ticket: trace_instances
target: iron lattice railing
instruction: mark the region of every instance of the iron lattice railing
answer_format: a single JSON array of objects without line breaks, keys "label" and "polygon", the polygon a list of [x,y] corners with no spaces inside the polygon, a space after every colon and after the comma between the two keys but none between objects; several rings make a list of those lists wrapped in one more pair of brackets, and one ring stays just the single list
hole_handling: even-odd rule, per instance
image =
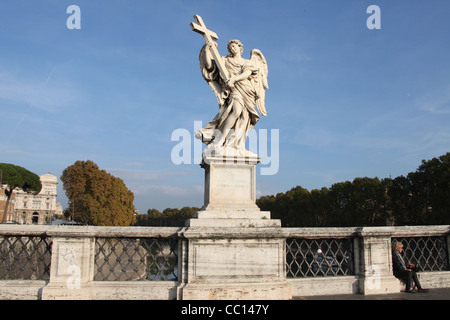
[{"label": "iron lattice railing", "polygon": [[178,239],[140,238],[96,238],[95,247],[95,268],[94,281],[117,281],[144,280],[175,281],[178,277]]},{"label": "iron lattice railing", "polygon": [[52,240],[50,237],[42,236],[4,236],[0,238],[0,280],[49,280],[50,275]]},{"label": "iron lattice railing", "polygon": [[349,238],[343,239],[303,239],[291,238],[286,240],[286,277],[291,278],[331,276],[345,276],[354,274],[353,249],[353,239]]},{"label": "iron lattice railing", "polygon": [[415,265],[419,271],[450,271],[447,243],[446,237],[430,236],[426,236],[424,237],[401,237],[393,238],[392,241],[397,241],[403,243],[403,255],[406,261]]}]

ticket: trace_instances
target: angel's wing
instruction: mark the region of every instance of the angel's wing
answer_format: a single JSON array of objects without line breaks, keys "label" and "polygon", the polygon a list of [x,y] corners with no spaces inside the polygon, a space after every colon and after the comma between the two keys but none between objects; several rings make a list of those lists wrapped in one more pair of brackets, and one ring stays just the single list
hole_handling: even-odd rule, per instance
[{"label": "angel's wing", "polygon": [[229,94],[229,90],[219,73],[217,66],[213,62],[213,68],[210,70],[206,67],[205,56],[206,45],[204,45],[201,50],[199,55],[200,67],[203,78],[207,81],[208,85],[211,87],[217,98],[220,106],[222,106]]},{"label": "angel's wing", "polygon": [[257,94],[256,102],[256,106],[258,111],[261,115],[266,116],[267,114],[265,106],[265,90],[269,88],[267,79],[268,73],[268,68],[266,60],[264,56],[259,49],[252,49],[250,59],[251,60],[256,70],[257,70],[254,78],[255,90]]}]

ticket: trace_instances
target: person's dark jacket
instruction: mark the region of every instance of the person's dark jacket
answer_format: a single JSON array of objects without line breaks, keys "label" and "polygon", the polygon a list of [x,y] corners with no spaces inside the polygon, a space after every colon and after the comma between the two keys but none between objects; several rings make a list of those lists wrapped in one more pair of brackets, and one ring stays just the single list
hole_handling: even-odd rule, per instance
[{"label": "person's dark jacket", "polygon": [[394,276],[398,277],[397,276],[398,274],[407,269],[405,262],[403,258],[400,253],[394,251],[393,254],[393,270]]}]

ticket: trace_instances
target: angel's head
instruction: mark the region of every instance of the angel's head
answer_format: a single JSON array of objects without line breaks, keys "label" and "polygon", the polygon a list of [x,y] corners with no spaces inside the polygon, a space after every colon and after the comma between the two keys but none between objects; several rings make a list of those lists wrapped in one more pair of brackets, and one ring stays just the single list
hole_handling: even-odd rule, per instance
[{"label": "angel's head", "polygon": [[230,40],[228,43],[227,47],[230,54],[235,55],[238,53],[234,50],[240,50],[240,54],[242,54],[244,49],[243,50],[243,45],[240,40]]}]

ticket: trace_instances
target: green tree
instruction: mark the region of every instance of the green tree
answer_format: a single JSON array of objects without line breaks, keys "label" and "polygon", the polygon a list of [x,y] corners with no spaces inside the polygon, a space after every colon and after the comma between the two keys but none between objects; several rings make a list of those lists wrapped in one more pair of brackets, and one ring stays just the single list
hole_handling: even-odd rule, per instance
[{"label": "green tree", "polygon": [[147,216],[158,218],[162,216],[162,214],[159,210],[152,208],[153,209],[148,209],[147,214]]},{"label": "green tree", "polygon": [[69,200],[69,206],[73,211],[75,220],[85,224],[104,226],[128,226],[135,222],[134,209],[134,196],[121,179],[113,176],[104,170],[100,170],[96,164],[92,161],[76,161],[74,165],[70,166],[64,170],[60,180],[63,182],[63,187]]},{"label": "green tree", "polygon": [[423,160],[417,170],[405,176],[400,176],[394,179],[388,178],[383,179],[375,178],[356,178],[352,181],[341,182],[333,184],[329,189],[325,188],[309,191],[299,186],[293,188],[285,193],[261,197],[256,202],[261,210],[270,211],[273,218],[282,220],[283,226],[358,226],[393,225],[450,224],[450,216],[448,212],[450,205],[450,153],[441,156],[427,161]]},{"label": "green tree", "polygon": [[179,214],[182,220],[183,219],[188,219],[192,218],[194,214],[198,212],[201,209],[197,207],[184,207],[180,209]]},{"label": "green tree", "polygon": [[350,181],[334,183],[330,188],[328,195],[330,206],[330,212],[327,221],[329,225],[334,226],[341,226],[339,227],[347,226],[352,224],[352,214],[355,210],[355,204],[353,200],[353,186]]},{"label": "green tree", "polygon": [[359,226],[386,225],[390,218],[386,205],[388,200],[387,191],[389,180],[379,180],[379,178],[372,178],[364,177],[362,178],[355,178],[352,182],[348,181],[333,184],[327,194],[327,201],[329,204],[329,211],[326,224],[329,226]]},{"label": "green tree", "polygon": [[331,207],[329,193],[329,188],[324,187],[319,190],[315,189],[311,191],[311,199],[313,211],[312,215],[313,215],[313,226],[319,227],[320,226],[326,226],[330,225],[329,221],[330,217]]},{"label": "green tree", "polygon": [[415,172],[408,174],[408,178],[411,184],[410,191],[412,200],[418,211],[416,214],[421,224],[446,224],[450,223],[448,211],[450,207],[450,152],[444,155],[427,161],[423,160],[422,163]]},{"label": "green tree", "polygon": [[392,225],[411,225],[416,224],[418,220],[417,214],[417,208],[415,208],[412,197],[411,188],[411,180],[407,177],[403,176],[399,176],[394,179],[392,179],[387,191],[388,197],[388,209],[391,213],[392,217]]},{"label": "green tree", "polygon": [[148,209],[147,214],[141,214],[136,217],[136,225],[141,226],[184,226],[186,220],[192,218],[194,214],[201,209],[197,207],[183,207],[182,209],[174,208],[166,208],[162,213],[156,209]]},{"label": "green tree", "polygon": [[270,211],[272,219],[281,219],[283,227],[298,227],[315,226],[317,217],[315,216],[314,207],[311,194],[307,189],[298,186],[293,188],[285,193],[279,193],[275,196],[264,196],[259,198],[256,203],[261,210],[266,211]]},{"label": "green tree", "polygon": [[354,225],[362,226],[385,225],[388,218],[386,210],[387,192],[384,180],[380,181],[377,177],[373,178],[363,177],[365,178],[356,178],[353,182],[353,200],[355,203],[355,210]]},{"label": "green tree", "polygon": [[[260,204],[260,209],[264,211],[271,211],[271,219],[280,219],[283,226],[292,226],[289,209],[290,203],[289,199],[285,193],[277,193],[273,201],[265,197],[263,201]],[[272,207],[265,207],[264,204],[270,204],[272,202]]]},{"label": "green tree", "polygon": [[166,208],[162,213],[164,217],[168,218],[171,217],[179,215],[180,210],[177,208]]},{"label": "green tree", "polygon": [[8,209],[13,192],[17,188],[21,189],[26,192],[34,194],[38,194],[41,190],[42,186],[39,176],[32,172],[22,167],[18,166],[12,164],[0,163],[0,185],[6,184],[5,194],[7,197],[2,223],[6,223]]},{"label": "green tree", "polygon": [[306,189],[299,186],[293,188],[287,192],[285,200],[288,202],[287,211],[288,220],[286,222],[286,226],[310,226],[314,225],[313,219],[314,221],[313,205],[311,199],[311,193]]},{"label": "green tree", "polygon": [[400,176],[394,179],[388,188],[389,204],[392,215],[396,225],[450,224],[450,217],[447,210],[450,206],[450,153],[438,157],[427,161],[423,160],[421,164],[415,172],[411,172],[406,176]]},{"label": "green tree", "polygon": [[256,200],[256,205],[263,211],[269,211],[272,219],[279,219],[279,217],[276,217],[274,214],[277,205],[275,196],[271,195],[267,195],[269,196],[262,196]]}]

